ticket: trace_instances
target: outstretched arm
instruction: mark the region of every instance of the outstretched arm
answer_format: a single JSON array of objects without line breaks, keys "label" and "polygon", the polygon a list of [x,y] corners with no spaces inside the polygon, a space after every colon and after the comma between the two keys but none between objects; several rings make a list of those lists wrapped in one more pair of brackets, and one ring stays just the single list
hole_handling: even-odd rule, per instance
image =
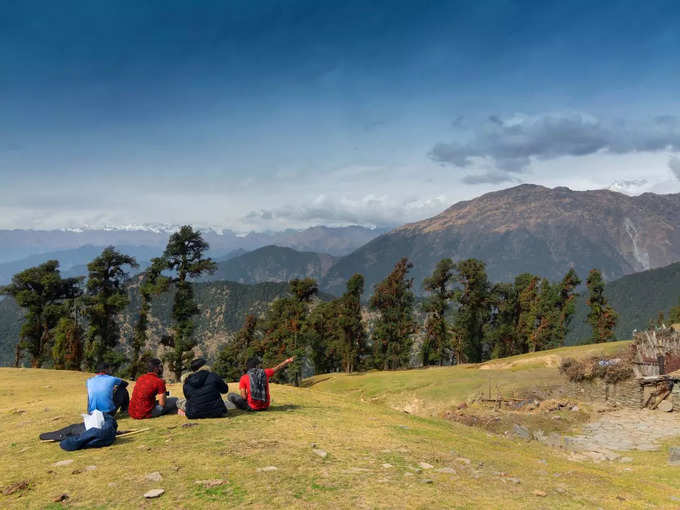
[{"label": "outstretched arm", "polygon": [[275,373],[282,369],[292,362],[293,360],[294,362],[295,357],[290,357],[282,362],[271,369]]}]

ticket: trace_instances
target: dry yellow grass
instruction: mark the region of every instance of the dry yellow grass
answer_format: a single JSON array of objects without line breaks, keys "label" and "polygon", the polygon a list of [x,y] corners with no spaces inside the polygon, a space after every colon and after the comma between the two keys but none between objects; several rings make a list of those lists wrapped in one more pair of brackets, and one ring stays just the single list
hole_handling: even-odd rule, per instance
[{"label": "dry yellow grass", "polygon": [[[39,443],[37,434],[78,420],[86,401],[84,373],[0,368],[0,488],[25,480],[29,482],[29,489],[0,498],[1,508],[61,508],[63,504],[52,501],[62,494],[68,494],[67,506],[75,508],[478,508],[677,508],[671,497],[680,498],[680,468],[667,466],[667,452],[633,453],[633,464],[570,462],[562,452],[537,444],[512,440],[439,419],[412,416],[358,398],[358,392],[333,393],[312,388],[273,387],[273,409],[257,414],[235,413],[226,419],[193,421],[199,425],[185,428],[186,419],[175,415],[141,422],[125,418],[119,421],[120,430],[150,426],[150,431],[120,439],[110,448],[67,453],[53,443]],[[143,493],[158,486],[167,492],[157,500],[144,500]],[[226,484],[206,489],[195,481],[223,478]],[[164,477],[160,483],[147,480],[144,475],[157,471]],[[329,453],[324,459],[313,452],[312,443]],[[68,467],[54,467],[55,461],[74,459]],[[410,378],[417,370],[385,375]],[[418,472],[421,461],[434,467]],[[265,466],[276,466],[276,471],[257,472]],[[169,388],[176,395],[177,385]],[[455,470],[455,474],[437,471]],[[510,478],[522,480],[517,485]]]}]

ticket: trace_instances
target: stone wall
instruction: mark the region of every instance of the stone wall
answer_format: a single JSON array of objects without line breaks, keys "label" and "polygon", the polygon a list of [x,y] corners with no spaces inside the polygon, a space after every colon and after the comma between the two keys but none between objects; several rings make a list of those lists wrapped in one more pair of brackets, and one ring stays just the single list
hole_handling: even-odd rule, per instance
[{"label": "stone wall", "polygon": [[[632,379],[615,383],[607,383],[599,379],[592,381],[586,381],[578,383],[568,383],[567,394],[573,398],[587,401],[606,402],[612,403],[620,407],[635,408],[641,408],[643,391],[641,386],[636,379]],[[678,403],[674,402],[674,405],[680,405],[680,394],[675,394],[679,399]]]}]

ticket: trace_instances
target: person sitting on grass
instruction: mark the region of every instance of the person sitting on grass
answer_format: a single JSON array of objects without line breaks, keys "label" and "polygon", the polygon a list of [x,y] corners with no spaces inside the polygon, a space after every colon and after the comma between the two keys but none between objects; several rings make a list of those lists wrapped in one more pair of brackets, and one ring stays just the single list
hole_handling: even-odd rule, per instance
[{"label": "person sitting on grass", "polygon": [[129,416],[135,419],[155,418],[165,414],[177,413],[177,397],[167,397],[165,381],[162,379],[163,371],[163,366],[161,360],[153,358],[148,361],[148,373],[139,377],[136,381],[128,409]]},{"label": "person sitting on grass", "polygon": [[118,410],[127,411],[130,397],[127,389],[128,383],[119,378],[110,375],[110,366],[106,363],[101,363],[97,368],[97,374],[86,381],[88,396],[88,401],[87,412],[91,414],[94,410],[98,410],[113,417],[117,414]]},{"label": "person sitting on grass", "polygon": [[248,411],[257,411],[266,410],[270,404],[269,379],[280,370],[285,367],[293,361],[295,357],[291,357],[272,368],[264,369],[260,368],[260,361],[256,358],[252,358],[247,361],[247,372],[240,379],[239,385],[240,395],[233,393],[228,394],[228,398],[237,408]]},{"label": "person sitting on grass", "polygon": [[190,365],[191,373],[186,379],[183,385],[183,390],[186,400],[177,404],[184,412],[187,418],[193,419],[204,418],[218,418],[227,415],[227,409],[221,395],[228,392],[228,386],[220,376],[210,370],[205,359],[197,358],[192,361]]}]

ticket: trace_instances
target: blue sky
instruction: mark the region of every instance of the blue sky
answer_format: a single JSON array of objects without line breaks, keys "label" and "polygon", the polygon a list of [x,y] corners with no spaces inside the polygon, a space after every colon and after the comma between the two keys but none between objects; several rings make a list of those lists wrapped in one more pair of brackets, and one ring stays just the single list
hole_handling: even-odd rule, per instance
[{"label": "blue sky", "polygon": [[629,192],[680,192],[680,58],[680,4],[676,2],[516,2],[367,2],[204,2],[37,2],[0,0],[0,228],[54,228],[154,222],[211,225],[241,230],[349,224],[384,225],[416,220],[436,214],[456,201],[523,182],[583,189],[611,187]]}]

